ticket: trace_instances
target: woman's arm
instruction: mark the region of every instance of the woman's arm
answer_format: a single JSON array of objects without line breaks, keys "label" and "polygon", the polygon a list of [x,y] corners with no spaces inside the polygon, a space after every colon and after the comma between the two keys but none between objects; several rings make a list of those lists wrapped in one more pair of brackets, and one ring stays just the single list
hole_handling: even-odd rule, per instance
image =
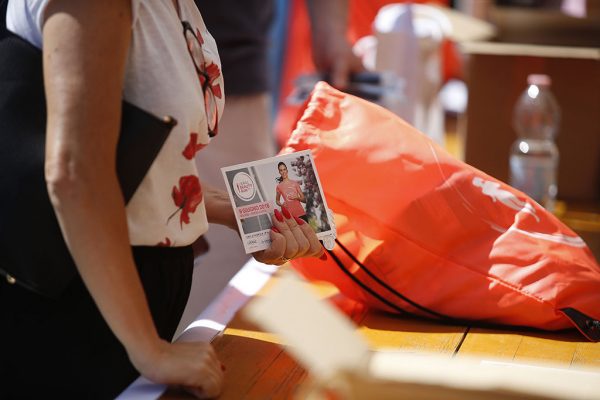
[{"label": "woman's arm", "polygon": [[311,40],[313,60],[317,69],[322,72],[329,72],[331,76],[331,82],[335,87],[343,88],[347,85],[349,74],[353,72],[359,72],[364,70],[362,63],[358,57],[353,54],[351,45],[346,37],[348,22],[348,16],[349,0],[307,0],[307,4],[311,23]]},{"label": "woman's arm", "polygon": [[115,170],[115,156],[121,116],[121,98],[126,59],[131,37],[131,1],[125,0],[81,1],[75,0],[53,0],[47,7],[43,29],[44,74],[48,107],[46,162],[46,177],[49,194],[65,239],[82,278],[109,326],[126,349],[131,360],[142,374],[155,381],[203,387],[210,395],[219,393],[222,380],[220,366],[214,354],[205,344],[178,346],[162,341],[156,332],[130,249],[124,204]]},{"label": "woman's arm", "polygon": [[237,231],[238,228],[236,218],[227,192],[223,190],[213,187],[203,183],[202,186],[208,222],[223,225]]},{"label": "woman's arm", "polygon": [[280,201],[281,197],[281,193],[277,190],[276,191],[276,203],[280,208],[282,205],[282,203]]}]

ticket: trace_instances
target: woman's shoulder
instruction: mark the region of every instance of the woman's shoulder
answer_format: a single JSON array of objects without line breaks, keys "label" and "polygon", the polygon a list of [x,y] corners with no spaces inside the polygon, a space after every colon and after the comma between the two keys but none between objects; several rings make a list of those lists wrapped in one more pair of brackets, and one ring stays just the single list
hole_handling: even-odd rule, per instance
[{"label": "woman's shoulder", "polygon": [[[33,45],[41,49],[43,45],[43,39],[42,26],[44,22],[44,18],[45,12],[50,0],[17,0],[8,2],[6,14],[6,25],[8,30],[24,39]],[[136,11],[139,3],[146,0],[131,0],[132,10],[132,14],[137,15]]]}]

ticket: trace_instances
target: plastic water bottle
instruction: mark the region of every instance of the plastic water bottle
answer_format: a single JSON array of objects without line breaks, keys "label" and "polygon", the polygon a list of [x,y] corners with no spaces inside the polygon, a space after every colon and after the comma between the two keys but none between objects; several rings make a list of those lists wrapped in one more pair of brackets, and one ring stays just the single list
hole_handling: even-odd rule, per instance
[{"label": "plastic water bottle", "polygon": [[509,167],[510,167],[510,185],[527,194],[548,210],[553,211],[557,193],[557,172],[559,160],[559,152],[554,140],[558,132],[560,121],[560,109],[550,89],[551,81],[549,75],[533,74],[528,76],[528,87],[521,95],[514,108],[513,117],[513,126],[519,136],[511,147]]}]

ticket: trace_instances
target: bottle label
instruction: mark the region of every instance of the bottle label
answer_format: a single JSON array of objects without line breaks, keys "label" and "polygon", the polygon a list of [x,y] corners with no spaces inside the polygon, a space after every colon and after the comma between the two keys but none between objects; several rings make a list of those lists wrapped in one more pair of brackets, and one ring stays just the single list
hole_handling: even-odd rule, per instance
[{"label": "bottle label", "polygon": [[512,155],[510,158],[510,185],[528,195],[543,206],[550,209],[552,208],[557,193],[556,178],[556,172],[557,162],[549,158],[518,155]]}]

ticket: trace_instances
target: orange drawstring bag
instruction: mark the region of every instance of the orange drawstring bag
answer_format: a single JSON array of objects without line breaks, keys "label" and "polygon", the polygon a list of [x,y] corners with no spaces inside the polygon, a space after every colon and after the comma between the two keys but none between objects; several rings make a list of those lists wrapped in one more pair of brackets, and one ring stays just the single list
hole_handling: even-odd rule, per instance
[{"label": "orange drawstring bag", "polygon": [[313,91],[303,114],[282,153],[311,149],[328,205],[333,211],[338,236],[327,262],[313,259],[294,259],[291,265],[309,279],[330,281],[345,295],[370,307],[391,312],[414,314],[452,322],[521,326],[552,330],[576,327],[590,340],[600,341],[600,268],[583,240],[554,216],[522,192],[454,158],[430,139],[387,110],[361,99],[341,92],[320,81]]}]

